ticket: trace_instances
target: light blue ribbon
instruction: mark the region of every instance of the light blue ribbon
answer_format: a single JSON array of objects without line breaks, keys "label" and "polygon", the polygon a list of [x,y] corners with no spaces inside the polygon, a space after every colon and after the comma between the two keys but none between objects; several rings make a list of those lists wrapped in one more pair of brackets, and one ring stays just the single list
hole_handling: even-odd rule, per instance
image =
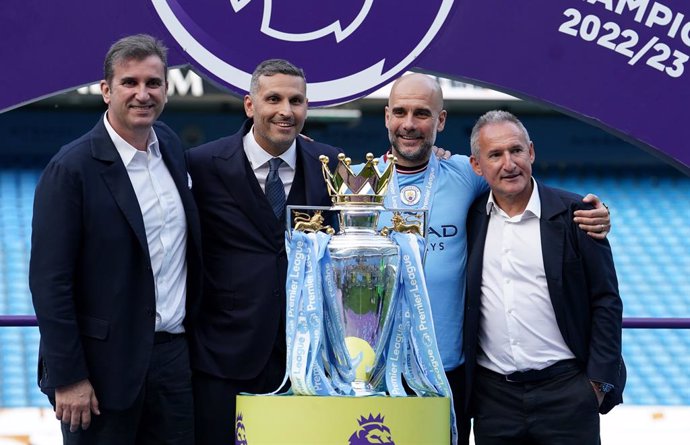
[{"label": "light blue ribbon", "polygon": [[414,234],[393,232],[390,236],[400,248],[399,283],[395,323],[393,327],[386,359],[386,383],[391,396],[407,396],[401,382],[401,374],[411,389],[419,396],[441,396],[450,398],[453,443],[457,443],[457,431],[450,387],[441,360],[436,341],[434,326],[425,280],[420,252],[424,250],[424,239]]},{"label": "light blue ribbon", "polygon": [[286,314],[286,381],[288,375],[292,384],[291,393],[302,395],[349,395],[353,393],[351,386],[355,374],[355,370],[346,349],[342,327],[335,321],[340,319],[335,299],[336,293],[331,263],[327,248],[330,235],[319,233],[307,234],[294,230],[291,238],[286,240],[288,259],[288,274],[286,284],[287,309]]},{"label": "light blue ribbon", "polygon": [[430,217],[433,203],[433,198],[438,182],[438,175],[440,163],[436,156],[432,154],[429,160],[422,183],[424,188],[420,191],[422,195],[420,198],[420,202],[410,207],[405,203],[401,202],[400,195],[400,189],[398,181],[398,174],[397,170],[394,171],[393,176],[388,186],[388,190],[384,199],[384,204],[387,209],[399,209],[408,207],[415,209],[423,209],[427,210]]}]

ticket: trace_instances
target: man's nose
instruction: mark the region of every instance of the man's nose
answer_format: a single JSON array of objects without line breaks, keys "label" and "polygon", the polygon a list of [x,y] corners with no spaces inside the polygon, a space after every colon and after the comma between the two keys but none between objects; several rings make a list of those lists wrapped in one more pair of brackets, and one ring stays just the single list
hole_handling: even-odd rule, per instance
[{"label": "man's nose", "polygon": [[285,100],[280,102],[279,107],[279,112],[281,115],[288,116],[292,115],[292,106],[289,100]]},{"label": "man's nose", "polygon": [[402,125],[405,130],[411,130],[415,129],[416,125],[414,118],[412,114],[407,114],[403,119]]},{"label": "man's nose", "polygon": [[506,170],[511,170],[514,168],[515,164],[514,160],[511,153],[507,151],[502,157],[503,161],[503,168]]},{"label": "man's nose", "polygon": [[147,86],[145,84],[137,86],[137,90],[136,95],[136,99],[142,102],[144,102],[148,100],[150,96],[150,93]]}]

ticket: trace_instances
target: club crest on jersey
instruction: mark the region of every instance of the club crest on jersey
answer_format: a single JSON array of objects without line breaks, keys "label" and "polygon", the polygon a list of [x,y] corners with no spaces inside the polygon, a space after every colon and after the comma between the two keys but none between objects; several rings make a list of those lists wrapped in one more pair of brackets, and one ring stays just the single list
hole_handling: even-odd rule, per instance
[{"label": "club crest on jersey", "polygon": [[284,58],[305,70],[308,84],[308,95],[311,105],[324,105],[340,103],[362,96],[388,82],[408,68],[431,42],[443,25],[455,0],[426,0],[422,6],[418,0],[356,0],[333,2],[318,0],[292,0],[288,2],[268,0],[149,0],[165,28],[181,47],[192,64],[213,79],[242,94],[248,91],[252,71],[259,62],[271,58]]},{"label": "club crest on jersey", "polygon": [[421,197],[421,190],[417,186],[409,185],[402,188],[400,192],[400,198],[402,202],[409,206],[415,205],[420,201]]}]

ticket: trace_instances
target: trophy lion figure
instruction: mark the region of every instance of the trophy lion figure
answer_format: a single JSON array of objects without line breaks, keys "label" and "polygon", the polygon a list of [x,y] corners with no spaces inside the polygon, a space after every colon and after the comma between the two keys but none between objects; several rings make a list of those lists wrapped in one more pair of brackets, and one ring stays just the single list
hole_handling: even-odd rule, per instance
[{"label": "trophy lion figure", "polygon": [[324,221],[324,218],[321,211],[317,211],[310,217],[307,213],[295,211],[295,215],[294,222],[295,222],[294,229],[307,233],[314,233],[320,231],[325,231],[328,235],[332,235],[336,232],[330,225],[323,225]]}]

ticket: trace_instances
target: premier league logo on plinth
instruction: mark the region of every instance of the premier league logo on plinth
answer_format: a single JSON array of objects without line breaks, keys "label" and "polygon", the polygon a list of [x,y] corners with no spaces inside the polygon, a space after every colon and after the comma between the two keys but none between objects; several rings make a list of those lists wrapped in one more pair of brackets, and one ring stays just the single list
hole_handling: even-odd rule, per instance
[{"label": "premier league logo on plinth", "polygon": [[[322,208],[288,208],[296,219],[286,238],[289,258],[287,288],[286,344],[287,348],[287,369],[294,395],[381,395],[406,396],[403,381],[419,396],[449,396],[450,392],[438,351],[422,265],[424,212],[405,215],[384,206],[388,185],[393,180],[395,160],[381,173],[378,168],[378,160],[368,153],[367,162],[357,175],[351,170],[350,159],[341,154],[333,174],[328,167],[329,159],[322,156],[324,178],[334,204],[328,211],[338,214],[338,233],[326,223]],[[384,218],[391,222],[391,226],[385,225]],[[314,212],[311,217],[306,217],[308,211]]]}]

